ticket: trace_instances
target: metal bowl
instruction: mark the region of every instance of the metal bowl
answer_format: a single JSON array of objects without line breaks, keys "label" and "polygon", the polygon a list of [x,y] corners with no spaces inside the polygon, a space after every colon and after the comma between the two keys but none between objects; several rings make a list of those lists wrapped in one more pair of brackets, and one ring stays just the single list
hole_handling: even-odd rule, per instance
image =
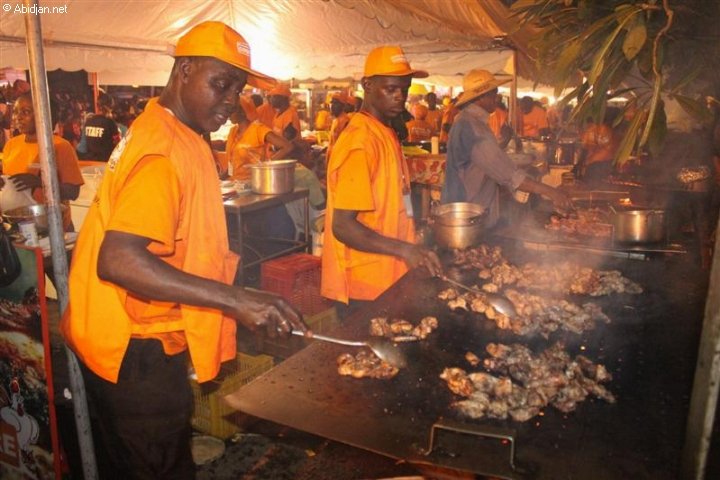
[{"label": "metal bowl", "polygon": [[[11,224],[16,225],[24,221],[33,221],[39,234],[44,234],[48,232],[48,218],[46,205],[39,204],[33,205],[16,208],[5,212],[1,215]],[[68,208],[64,205],[60,206],[62,212],[64,213]]]}]

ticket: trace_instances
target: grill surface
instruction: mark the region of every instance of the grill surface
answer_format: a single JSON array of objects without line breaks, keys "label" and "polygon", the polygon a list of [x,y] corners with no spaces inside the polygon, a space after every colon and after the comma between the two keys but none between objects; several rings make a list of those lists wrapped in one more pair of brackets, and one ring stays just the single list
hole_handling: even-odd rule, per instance
[{"label": "grill surface", "polygon": [[[675,478],[680,455],[705,300],[707,276],[680,256],[644,262],[610,259],[601,265],[589,265],[587,255],[572,259],[566,254],[561,258],[602,269],[616,268],[645,287],[644,295],[614,295],[607,297],[569,297],[578,302],[595,301],[613,321],[582,335],[555,332],[549,339],[520,337],[498,329],[481,314],[450,312],[435,294],[447,284],[414,273],[403,278],[372,305],[347,320],[334,334],[351,339],[367,337],[368,319],[381,314],[417,321],[425,315],[437,315],[441,326],[424,342],[405,345],[410,366],[388,381],[339,377],[334,363],[338,354],[355,349],[316,342],[226,398],[233,407],[255,416],[395,458],[508,478],[569,479],[609,479],[628,478],[662,480]],[[448,365],[469,369],[463,355],[469,350],[483,357],[487,342],[522,343],[537,352],[561,339],[572,356],[581,352],[596,362],[605,364],[614,377],[607,387],[619,398],[615,406],[588,397],[573,413],[564,414],[550,407],[529,422],[463,419],[449,407],[454,398],[438,375]],[[432,426],[439,421],[459,424],[470,429],[513,434],[516,446],[517,471],[509,467],[510,445],[506,442],[469,433],[438,430],[435,449],[424,456]],[[520,250],[511,252],[506,246],[504,255],[514,262],[555,260],[548,255]]]}]

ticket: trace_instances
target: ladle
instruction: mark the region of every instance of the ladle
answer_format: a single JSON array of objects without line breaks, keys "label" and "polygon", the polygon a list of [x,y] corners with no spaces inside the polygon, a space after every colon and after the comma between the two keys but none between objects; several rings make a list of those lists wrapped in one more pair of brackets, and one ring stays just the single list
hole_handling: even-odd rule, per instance
[{"label": "ladle", "polygon": [[[405,356],[398,346],[389,340],[383,337],[371,337],[364,341],[351,341],[314,333],[310,336],[306,336],[302,331],[296,330],[291,330],[291,334],[307,338],[319,340],[348,346],[359,347],[366,347],[373,351],[376,356],[394,366],[400,368],[404,368],[407,364]],[[246,290],[259,293],[269,293],[250,287],[245,287]]]},{"label": "ladle", "polygon": [[471,292],[485,296],[489,304],[496,310],[502,314],[510,318],[516,318],[517,316],[514,306],[508,298],[502,295],[483,291],[466,285],[451,279],[445,276],[441,276],[440,278],[454,286],[464,289]]},{"label": "ladle", "polygon": [[398,345],[383,337],[371,337],[363,341],[354,341],[336,338],[314,333],[310,337],[306,337],[303,332],[296,330],[292,330],[291,334],[307,338],[319,340],[342,345],[357,347],[369,347],[377,357],[396,367],[401,368],[405,367],[407,363],[404,354],[398,346]]}]

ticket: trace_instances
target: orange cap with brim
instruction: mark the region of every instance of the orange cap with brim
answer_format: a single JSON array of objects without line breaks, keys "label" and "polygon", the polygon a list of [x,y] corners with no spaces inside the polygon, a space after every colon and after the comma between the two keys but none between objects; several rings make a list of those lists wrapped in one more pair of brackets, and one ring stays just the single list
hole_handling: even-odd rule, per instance
[{"label": "orange cap with brim", "polygon": [[364,77],[370,77],[378,75],[387,76],[411,76],[414,78],[424,78],[428,77],[428,72],[421,70],[415,70],[411,68],[407,59],[401,47],[397,46],[382,46],[374,49],[369,53],[366,59],[364,71]]},{"label": "orange cap with brim", "polygon": [[288,85],[286,84],[277,84],[273,89],[268,92],[268,95],[272,96],[273,95],[277,95],[286,97],[290,97],[291,95],[291,91]]},{"label": "orange cap with brim", "polygon": [[274,86],[276,82],[272,77],[253,70],[250,66],[250,47],[244,37],[224,23],[213,21],[206,21],[195,26],[178,40],[173,56],[178,57],[187,56],[191,57],[202,56],[215,58],[238,68],[248,73],[248,84],[260,88],[266,88]]},{"label": "orange cap with brim", "polygon": [[351,96],[345,92],[339,92],[341,93],[336,93],[332,96],[332,100],[336,100],[347,105],[351,105],[354,106],[355,104],[355,97]]}]

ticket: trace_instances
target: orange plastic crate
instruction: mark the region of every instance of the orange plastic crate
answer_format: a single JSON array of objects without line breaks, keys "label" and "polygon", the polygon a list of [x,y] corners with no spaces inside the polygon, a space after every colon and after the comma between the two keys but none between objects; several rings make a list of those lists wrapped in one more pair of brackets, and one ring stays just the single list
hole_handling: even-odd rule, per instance
[{"label": "orange plastic crate", "polygon": [[280,294],[303,314],[312,315],[326,310],[331,306],[331,302],[320,295],[321,267],[321,258],[305,253],[298,253],[264,262],[261,266],[261,289]]}]

